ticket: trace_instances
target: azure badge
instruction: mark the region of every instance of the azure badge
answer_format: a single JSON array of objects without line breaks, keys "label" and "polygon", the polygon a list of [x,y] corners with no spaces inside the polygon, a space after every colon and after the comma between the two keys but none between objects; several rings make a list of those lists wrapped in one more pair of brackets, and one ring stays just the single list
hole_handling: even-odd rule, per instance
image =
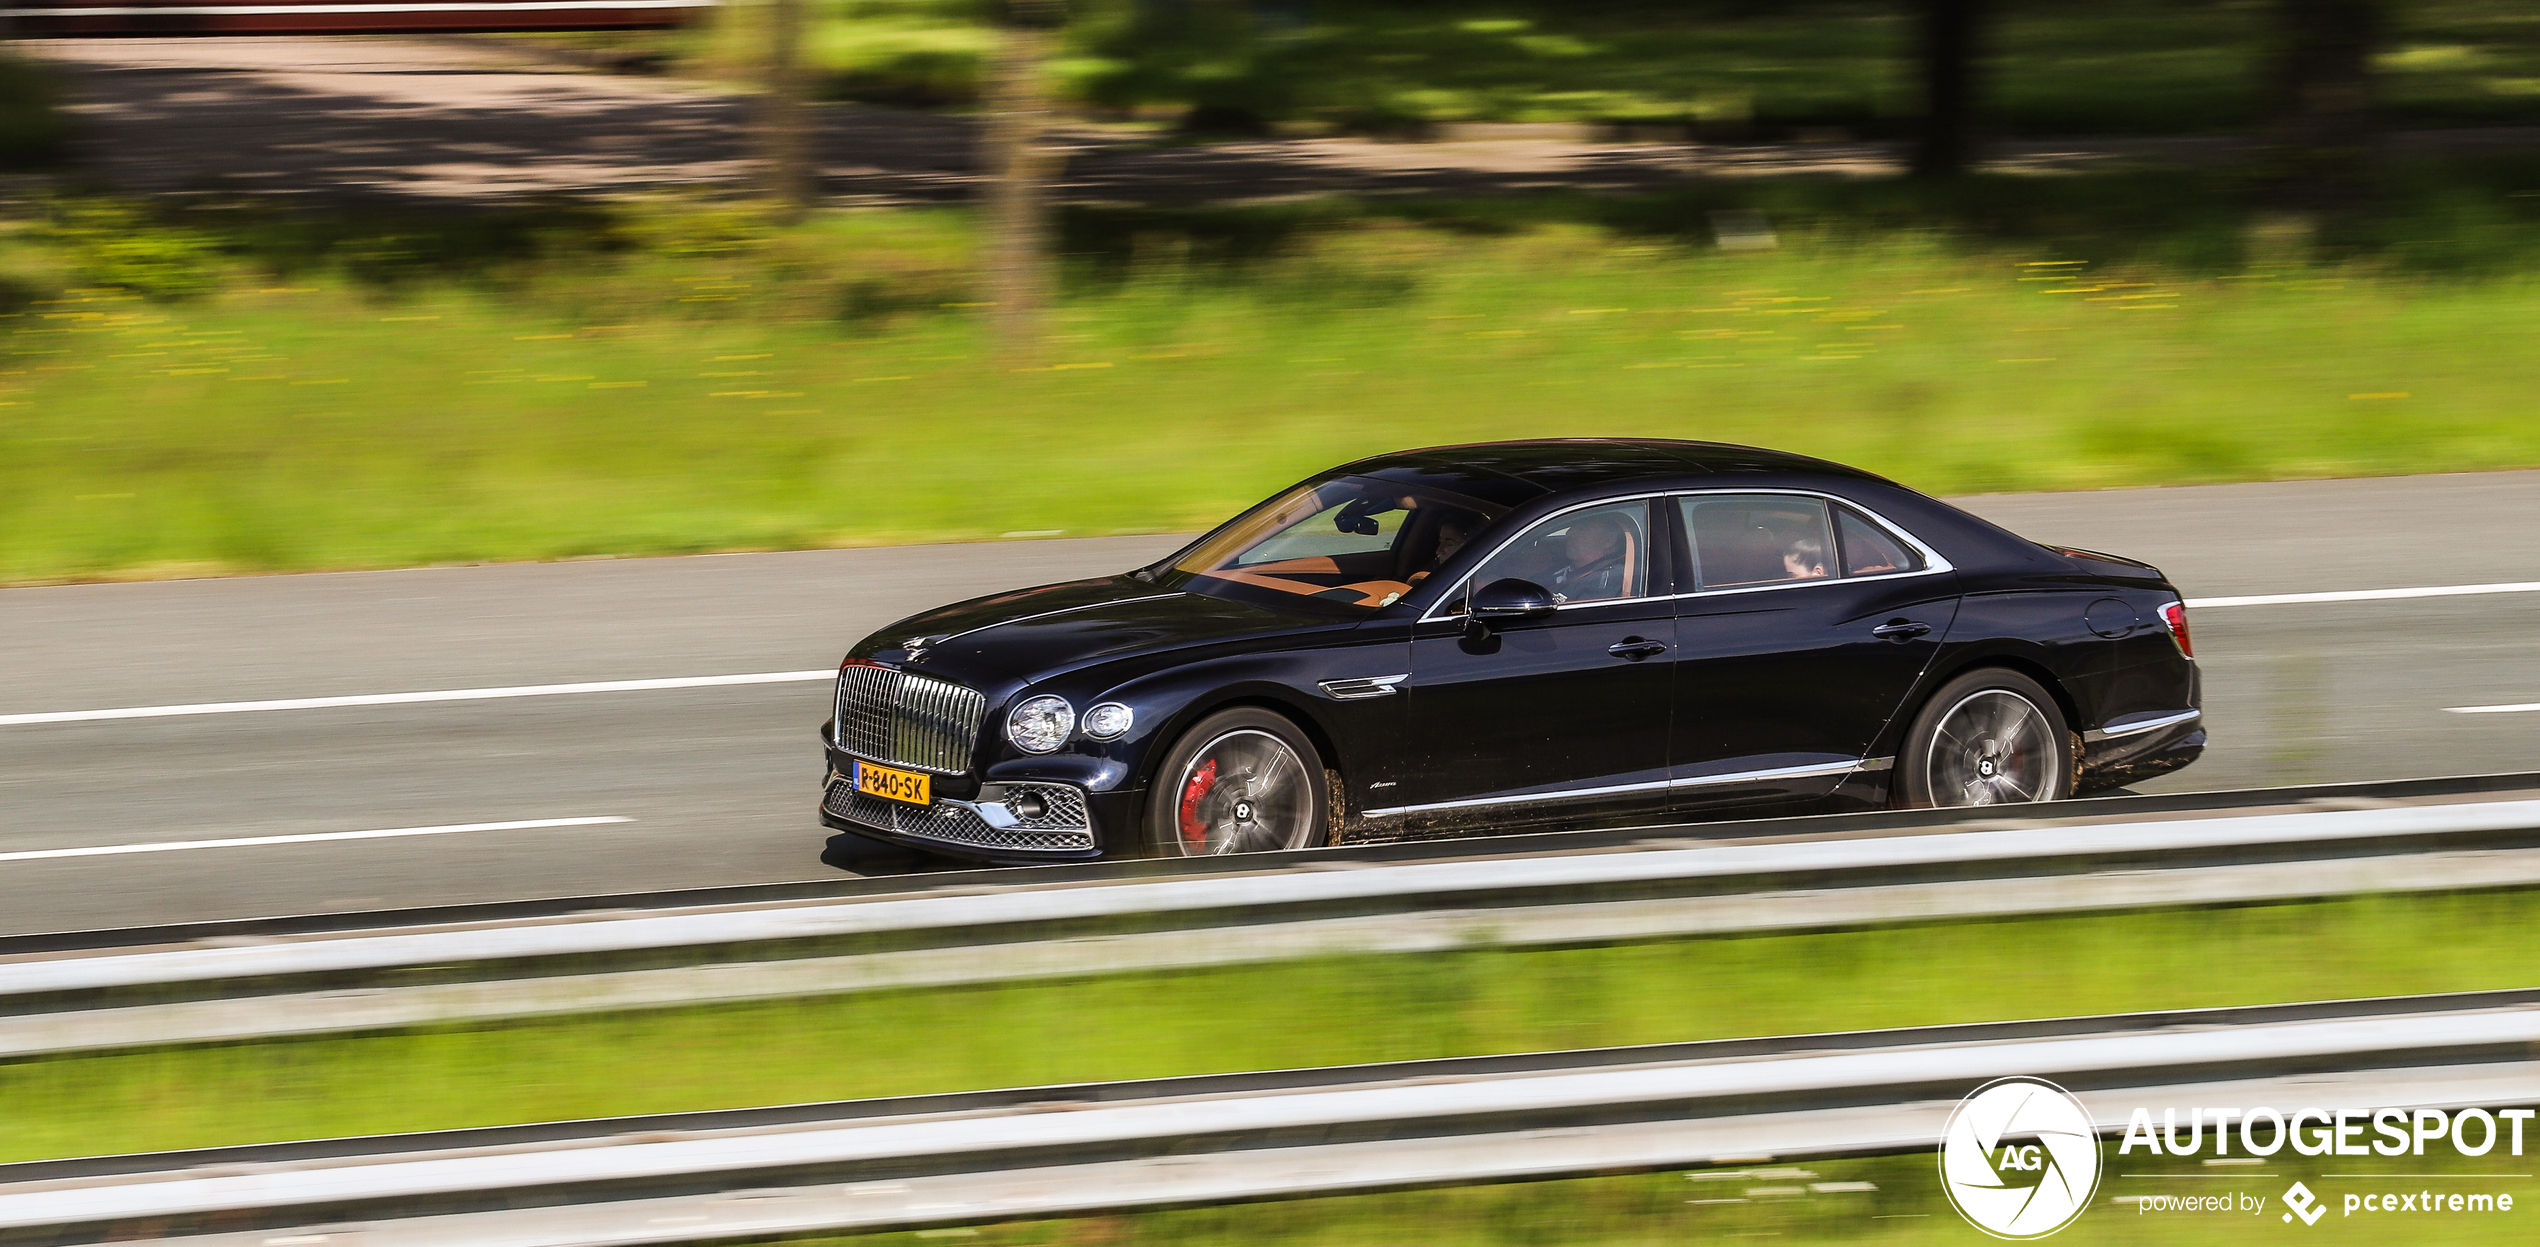
[{"label": "azure badge", "polygon": [[2062,1229],[2088,1208],[2101,1176],[2100,1150],[2090,1114],[2075,1098],[2056,1085],[2032,1078],[2004,1078],[1982,1085],[1961,1101],[1949,1120],[1938,1156],[1942,1182],[1953,1207],[1976,1228],[2007,1240],[2042,1238]]}]

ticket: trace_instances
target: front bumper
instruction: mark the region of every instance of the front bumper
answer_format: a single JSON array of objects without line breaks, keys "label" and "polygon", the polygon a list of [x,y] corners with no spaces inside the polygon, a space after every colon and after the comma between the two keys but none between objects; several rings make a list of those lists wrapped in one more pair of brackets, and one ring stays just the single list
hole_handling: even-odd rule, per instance
[{"label": "front bumper", "polygon": [[1056,783],[1004,784],[999,788],[1035,790],[1049,808],[1043,818],[1018,820],[1007,807],[997,802],[939,797],[923,808],[857,792],[850,774],[833,768],[824,783],[820,814],[823,825],[910,847],[994,861],[1079,860],[1102,855],[1091,804],[1080,789]]}]

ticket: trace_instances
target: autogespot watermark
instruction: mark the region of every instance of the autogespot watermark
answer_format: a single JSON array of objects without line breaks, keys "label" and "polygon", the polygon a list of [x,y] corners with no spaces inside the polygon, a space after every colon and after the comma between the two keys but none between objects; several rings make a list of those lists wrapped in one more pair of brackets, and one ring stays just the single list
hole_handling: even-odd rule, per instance
[{"label": "autogespot watermark", "polygon": [[[2271,1107],[2196,1107],[2133,1108],[2116,1150],[2117,1161],[2197,1157],[2206,1168],[2196,1173],[2118,1173],[2120,1180],[2274,1180],[2275,1174],[2234,1174],[2209,1167],[2264,1164],[2281,1153],[2306,1157],[2428,1157],[2522,1157],[2534,1109],[2299,1109],[2288,1114]],[[1961,1100],[1949,1119],[1938,1155],[1941,1181],[1953,1207],[1974,1227],[1998,1238],[2025,1239],[2054,1235],[2088,1210],[2102,1181],[2102,1152],[2091,1112],[2071,1094],[2044,1080],[2014,1076],[1983,1084]],[[2530,1173],[2353,1173],[2317,1174],[2312,1180],[2358,1187],[2324,1196],[2299,1179],[2283,1190],[2167,1191],[2116,1196],[2138,1215],[2243,1215],[2311,1228],[2333,1214],[2395,1229],[2388,1216],[2501,1218],[2516,1212],[2515,1192],[2477,1183],[2498,1179],[2529,1179]]]},{"label": "autogespot watermark", "polygon": [[1950,1118],[1939,1153],[1940,1175],[1951,1203],[1972,1225],[1999,1238],[2042,1238],[2063,1228],[2088,1208],[2100,1178],[2100,1151],[2089,1111],[2062,1088],[2035,1078],[2004,1078],[1985,1084],[1962,1100]]}]

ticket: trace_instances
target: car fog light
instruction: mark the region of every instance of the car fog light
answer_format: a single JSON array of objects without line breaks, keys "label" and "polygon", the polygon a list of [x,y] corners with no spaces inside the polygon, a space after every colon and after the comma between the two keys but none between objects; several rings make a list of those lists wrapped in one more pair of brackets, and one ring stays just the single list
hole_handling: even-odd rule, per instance
[{"label": "car fog light", "polygon": [[1017,705],[1010,715],[1007,727],[1007,738],[1017,747],[1031,753],[1050,753],[1061,746],[1075,725],[1075,715],[1069,703],[1058,696],[1044,695],[1030,698]]},{"label": "car fog light", "polygon": [[1008,801],[1008,806],[1018,818],[1029,821],[1042,819],[1048,812],[1048,805],[1043,795],[1036,791],[1026,790],[1017,794]]},{"label": "car fog light", "polygon": [[1126,733],[1134,723],[1133,711],[1125,705],[1114,702],[1105,702],[1090,708],[1083,717],[1082,730],[1088,738],[1103,741],[1112,740]]}]

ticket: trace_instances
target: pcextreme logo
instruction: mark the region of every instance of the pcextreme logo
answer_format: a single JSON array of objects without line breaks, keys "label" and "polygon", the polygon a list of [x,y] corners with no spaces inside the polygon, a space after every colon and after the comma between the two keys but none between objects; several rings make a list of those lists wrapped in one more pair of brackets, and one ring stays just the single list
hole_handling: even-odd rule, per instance
[{"label": "pcextreme logo", "polygon": [[1962,1100],[1950,1117],[1939,1152],[1941,1181],[1954,1208],[1974,1227],[2006,1240],[2041,1238],[2061,1230],[2089,1207],[2102,1173],[2100,1152],[2091,1116],[2075,1098],[2056,1085],[2035,1078],[2015,1077],[1986,1082]]},{"label": "pcextreme logo", "polygon": [[2289,1211],[2281,1214],[2281,1219],[2288,1224],[2298,1216],[2305,1226],[2315,1225],[2327,1210],[2304,1183],[2296,1181],[2282,1197],[2282,1201]]}]

